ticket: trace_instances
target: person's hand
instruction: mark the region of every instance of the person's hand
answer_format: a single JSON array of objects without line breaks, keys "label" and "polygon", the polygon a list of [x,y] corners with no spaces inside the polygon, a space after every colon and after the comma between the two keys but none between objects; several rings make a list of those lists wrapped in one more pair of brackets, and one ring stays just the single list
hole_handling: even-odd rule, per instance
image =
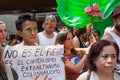
[{"label": "person's hand", "polygon": [[86,48],[75,48],[76,53],[79,55],[81,56],[79,57],[83,57],[83,56],[86,52]]},{"label": "person's hand", "polygon": [[97,41],[93,34],[92,33],[89,37],[90,45],[91,45],[95,42]]},{"label": "person's hand", "polygon": [[62,56],[62,60],[65,65],[68,60],[68,58],[64,56],[63,58]]},{"label": "person's hand", "polygon": [[93,34],[92,33],[93,27],[93,23],[90,23],[86,28],[86,29],[90,43],[90,44],[94,44],[92,43],[96,42],[96,40]]},{"label": "person's hand", "polygon": [[87,33],[90,34],[93,28],[93,23],[92,23],[88,24],[88,26],[86,28]]},{"label": "person's hand", "polygon": [[52,80],[52,78],[48,78],[48,75],[46,75],[41,79],[39,79],[40,75],[41,74],[37,74],[32,80]]},{"label": "person's hand", "polygon": [[48,75],[47,75],[45,76],[44,76],[42,80],[52,80],[52,78],[48,78]]},{"label": "person's hand", "polygon": [[34,77],[33,78],[32,80],[37,80],[39,78],[40,74],[38,74]]}]

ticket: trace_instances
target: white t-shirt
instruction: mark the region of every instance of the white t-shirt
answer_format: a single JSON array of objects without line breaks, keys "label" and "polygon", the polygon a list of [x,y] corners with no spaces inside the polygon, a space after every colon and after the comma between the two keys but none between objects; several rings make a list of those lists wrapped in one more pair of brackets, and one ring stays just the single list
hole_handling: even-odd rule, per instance
[{"label": "white t-shirt", "polygon": [[[110,31],[111,32],[108,32],[113,38],[116,42],[119,48],[119,55],[118,59],[120,60],[120,37],[116,34],[114,32]],[[116,64],[118,65],[116,66],[117,70],[116,71],[120,73],[120,64]]]},{"label": "white t-shirt", "polygon": [[38,35],[39,44],[42,46],[51,45],[55,45],[56,37],[57,37],[57,33],[55,31],[54,33],[54,37],[49,39],[50,38],[45,37],[43,33],[44,32],[39,32]]}]

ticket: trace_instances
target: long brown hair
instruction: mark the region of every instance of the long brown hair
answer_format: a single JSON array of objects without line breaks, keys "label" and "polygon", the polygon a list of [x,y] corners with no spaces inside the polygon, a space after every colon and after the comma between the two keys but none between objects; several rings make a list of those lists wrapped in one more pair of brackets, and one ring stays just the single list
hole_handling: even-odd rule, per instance
[{"label": "long brown hair", "polygon": [[[67,37],[68,33],[72,33],[69,29],[65,28],[63,29],[58,33],[55,44],[58,45],[56,44],[64,45],[64,43]],[[71,51],[73,54],[76,54],[76,50],[75,52],[74,48],[72,48]]]},{"label": "long brown hair", "polygon": [[1,52],[3,52],[1,48],[0,49],[0,65],[1,71],[2,69],[4,73],[5,71],[5,66],[2,56],[3,53]]}]

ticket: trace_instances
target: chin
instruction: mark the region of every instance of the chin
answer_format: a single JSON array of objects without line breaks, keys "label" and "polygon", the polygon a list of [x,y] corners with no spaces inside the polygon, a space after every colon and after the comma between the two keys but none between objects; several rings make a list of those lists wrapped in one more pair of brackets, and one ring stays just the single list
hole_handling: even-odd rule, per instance
[{"label": "chin", "polygon": [[71,49],[73,49],[73,46],[71,46]]}]

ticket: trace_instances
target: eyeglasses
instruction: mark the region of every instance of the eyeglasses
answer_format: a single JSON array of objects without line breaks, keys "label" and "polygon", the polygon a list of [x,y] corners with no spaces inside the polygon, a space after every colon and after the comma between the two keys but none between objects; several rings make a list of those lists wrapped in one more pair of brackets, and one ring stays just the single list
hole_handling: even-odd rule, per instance
[{"label": "eyeglasses", "polygon": [[36,29],[30,29],[32,30],[28,29],[26,30],[25,31],[24,29],[23,34],[28,34],[33,32],[36,33],[39,31]]}]

